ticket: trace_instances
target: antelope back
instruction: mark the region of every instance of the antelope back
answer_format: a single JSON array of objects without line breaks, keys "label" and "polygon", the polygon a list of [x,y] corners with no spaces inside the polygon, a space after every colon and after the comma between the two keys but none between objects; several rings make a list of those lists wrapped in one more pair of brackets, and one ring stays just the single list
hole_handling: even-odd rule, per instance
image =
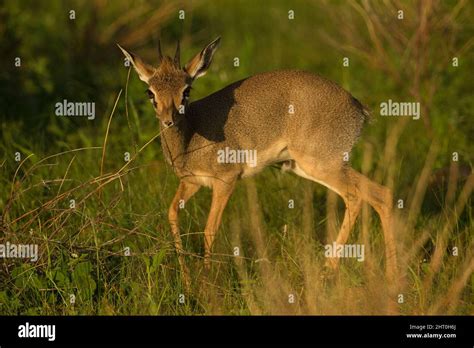
[{"label": "antelope back", "polygon": [[[154,106],[156,115],[167,129],[163,132],[162,143],[165,155],[180,175],[205,176],[219,177],[252,174],[271,163],[285,161],[291,158],[292,151],[304,154],[323,167],[327,165],[342,165],[344,157],[351,149],[358,137],[367,114],[361,103],[336,84],[315,74],[294,70],[277,71],[259,74],[234,83],[202,99],[188,104],[189,92],[193,81],[207,72],[221,38],[217,38],[189,61],[184,67],[180,68],[179,43],[174,58],[164,57],[158,49],[159,65],[155,68],[145,63],[142,59],[120,47],[126,56],[132,63],[140,78],[149,85],[147,92]],[[252,163],[228,160],[223,162],[218,159],[222,151],[240,151],[254,151],[256,160]]]}]

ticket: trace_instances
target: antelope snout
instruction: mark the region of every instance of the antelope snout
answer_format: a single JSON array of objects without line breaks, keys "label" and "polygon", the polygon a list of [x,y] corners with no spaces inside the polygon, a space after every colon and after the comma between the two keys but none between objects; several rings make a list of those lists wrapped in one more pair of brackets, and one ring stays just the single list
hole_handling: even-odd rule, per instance
[{"label": "antelope snout", "polygon": [[171,112],[169,113],[162,113],[160,116],[157,112],[156,115],[157,119],[160,120],[164,127],[170,127],[174,125],[173,117],[173,113]]}]

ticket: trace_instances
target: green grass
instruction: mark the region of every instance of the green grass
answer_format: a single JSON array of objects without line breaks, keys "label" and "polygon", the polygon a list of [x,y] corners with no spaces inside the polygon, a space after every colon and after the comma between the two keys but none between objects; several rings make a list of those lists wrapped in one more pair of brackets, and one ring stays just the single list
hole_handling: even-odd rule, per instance
[{"label": "green grass", "polygon": [[[11,260],[2,261],[0,293],[0,313],[5,314],[173,314],[387,314],[391,300],[384,274],[384,247],[380,224],[375,214],[369,211],[371,219],[362,218],[350,240],[361,243],[366,232],[370,248],[365,262],[343,261],[339,273],[329,278],[323,277],[323,243],[326,237],[326,189],[270,167],[257,177],[240,183],[228,206],[214,247],[213,264],[211,272],[205,272],[202,261],[203,243],[202,232],[210,202],[210,192],[204,190],[189,202],[181,213],[181,231],[192,276],[191,289],[187,290],[183,284],[167,221],[167,210],[179,181],[163,161],[158,140],[154,141],[140,152],[124,171],[99,188],[99,184],[126,164],[114,131],[126,116],[119,111],[112,121],[105,157],[104,174],[100,177],[101,149],[74,150],[45,160],[36,154],[20,163],[10,159],[2,165],[2,201],[4,210],[1,242],[39,244],[40,258],[36,263]],[[403,213],[398,215],[397,235],[402,281],[398,290],[405,300],[396,306],[402,314],[452,313],[469,315],[473,309],[472,251],[473,239],[472,205],[470,197],[446,237],[440,268],[430,272],[436,241],[452,213],[452,209],[442,209],[439,213],[418,216],[414,230],[402,225],[406,218]],[[459,247],[459,256],[450,256],[453,245]],[[423,233],[427,233],[425,242],[415,245]],[[288,208],[288,199],[295,199],[295,208]],[[71,199],[75,199],[75,209],[70,208]],[[239,257],[234,256],[235,247],[239,247]],[[4,153],[13,154],[13,148],[7,148]],[[294,303],[289,303],[289,295],[294,295]],[[456,199],[462,194],[460,185]],[[472,176],[465,188],[472,185]],[[180,304],[180,294],[186,296]],[[337,216],[342,214],[340,203]],[[72,305],[71,294],[76,298]]]},{"label": "green grass", "polygon": [[[0,243],[38,244],[41,258],[36,262],[12,259],[0,260],[0,314],[60,315],[65,314],[158,314],[162,315],[235,314],[474,314],[474,244],[472,111],[474,107],[470,84],[473,28],[471,2],[457,12],[455,2],[448,1],[433,5],[426,31],[420,31],[420,4],[413,2],[403,3],[406,21],[394,20],[389,2],[327,1],[276,1],[271,4],[251,1],[152,2],[139,0],[133,2],[118,0],[102,8],[76,1],[38,4],[27,1],[7,2],[0,11],[3,58],[23,57],[21,69],[5,63],[0,75],[0,207],[2,211]],[[181,38],[183,63],[219,34],[223,40],[208,74],[195,83],[191,99],[197,99],[242,78],[263,71],[285,68],[297,68],[319,73],[340,84],[373,110],[374,122],[368,124],[350,159],[354,168],[393,188],[395,201],[403,199],[404,209],[395,209],[400,279],[394,284],[386,280],[383,232],[376,214],[366,207],[348,241],[366,244],[366,261],[343,260],[338,273],[328,275],[324,268],[324,245],[343,218],[343,204],[323,187],[272,167],[239,183],[227,207],[215,242],[211,271],[203,270],[203,232],[211,199],[210,191],[203,189],[181,210],[181,232],[193,281],[189,289],[184,286],[167,219],[167,211],[179,181],[164,160],[158,138],[147,144],[159,132],[153,112],[143,93],[146,87],[132,72],[129,81],[117,41],[154,64],[158,34],[168,55],[172,52],[176,39]],[[422,102],[423,119],[404,123],[400,119],[377,117],[378,105],[387,99]],[[62,99],[97,102],[95,122],[54,116],[52,104]],[[80,15],[74,23],[66,18],[71,7]],[[184,7],[187,20],[179,22],[175,11]],[[376,46],[367,25],[372,23],[380,46]],[[457,69],[448,64],[454,55],[461,59]],[[342,57],[350,57],[350,68],[342,68]],[[288,9],[295,10],[295,21],[287,21]],[[233,57],[240,57],[240,67],[233,67]],[[459,152],[459,162],[452,162],[452,152]],[[288,199],[295,199],[295,209],[288,209]],[[127,165],[125,151],[133,158]],[[104,139],[111,119],[105,150]],[[367,3],[372,9],[361,10]]]}]

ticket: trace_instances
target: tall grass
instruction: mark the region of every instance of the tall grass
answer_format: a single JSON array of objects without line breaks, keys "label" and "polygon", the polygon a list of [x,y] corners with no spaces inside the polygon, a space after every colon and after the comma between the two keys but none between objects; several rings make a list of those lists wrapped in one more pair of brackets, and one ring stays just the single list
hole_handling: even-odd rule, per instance
[{"label": "tall grass", "polygon": [[[240,1],[217,5],[213,2],[158,2],[156,8],[144,1],[137,1],[134,11],[128,12],[128,1],[101,8],[102,1],[95,1],[94,13],[103,14],[101,22],[84,18],[70,34],[85,47],[110,58],[106,64],[95,58],[93,67],[102,88],[80,89],[84,100],[89,93],[102,101],[95,127],[50,120],[49,104],[67,84],[66,95],[73,84],[47,74],[40,58],[29,63],[38,84],[24,83],[24,94],[37,87],[46,92],[54,79],[54,89],[37,113],[45,125],[38,134],[33,118],[24,116],[19,100],[1,109],[8,117],[1,122],[0,193],[0,243],[38,244],[41,256],[37,262],[5,258],[0,265],[0,314],[178,314],[474,314],[474,243],[472,149],[470,116],[473,106],[466,77],[470,69],[464,63],[456,70],[446,67],[454,54],[467,61],[473,41],[469,14],[473,6],[464,0],[451,4],[434,2],[276,2],[269,8],[262,3]],[[393,283],[386,277],[383,233],[377,215],[366,205],[348,242],[365,244],[365,262],[344,259],[336,273],[325,270],[324,244],[333,240],[343,217],[343,203],[335,194],[318,185],[273,167],[239,184],[226,209],[213,250],[211,271],[203,270],[203,232],[212,196],[204,189],[181,210],[181,228],[186,262],[192,275],[189,289],[184,284],[167,219],[167,211],[179,181],[164,161],[153,116],[143,97],[143,86],[123,65],[114,43],[150,47],[144,58],[151,58],[151,44],[157,35],[183,38],[183,56],[190,57],[204,43],[220,33],[224,42],[208,76],[197,82],[193,97],[200,97],[232,81],[263,70],[296,67],[321,73],[341,84],[373,108],[383,99],[419,100],[424,108],[422,121],[380,119],[369,125],[351,158],[353,166],[376,181],[390,186],[394,192],[396,239],[400,274]],[[68,34],[47,21],[45,38]],[[188,21],[179,22],[172,20],[180,7],[186,8]],[[399,8],[404,8],[407,21],[397,21],[391,16]],[[339,61],[345,56],[351,57],[351,68],[343,70]],[[20,80],[13,73],[9,77],[11,95]],[[295,22],[286,21],[288,7],[296,11]],[[22,4],[8,4],[14,19]],[[35,47],[23,45],[23,56],[28,57]],[[232,64],[234,56],[239,56],[242,65],[236,70]],[[36,110],[33,96],[24,104]],[[91,33],[83,43],[78,38],[82,32]],[[451,159],[454,151],[461,155],[458,163]],[[290,199],[295,201],[294,209],[287,206]],[[27,23],[36,23],[30,14]],[[123,159],[127,151],[131,161]]]},{"label": "tall grass", "polygon": [[[434,150],[428,154],[422,172],[414,183],[416,188],[410,207],[398,210],[396,220],[397,242],[401,274],[397,297],[391,298],[384,270],[384,247],[380,224],[371,211],[366,212],[349,240],[365,244],[368,249],[366,262],[345,260],[338,271],[328,277],[324,270],[325,224],[339,225],[339,221],[323,221],[325,190],[310,183],[303,185],[304,180],[271,168],[255,179],[248,179],[238,187],[229,205],[215,246],[211,271],[205,273],[202,261],[203,237],[202,232],[211,196],[206,193],[192,200],[183,211],[182,228],[187,262],[192,271],[191,289],[184,288],[165,213],[178,181],[162,161],[148,162],[140,157],[158,144],[148,141],[130,162],[125,162],[110,144],[102,154],[103,147],[75,149],[41,159],[31,156],[20,162],[3,162],[2,197],[7,197],[3,211],[1,243],[39,244],[40,259],[35,263],[9,261],[2,264],[1,307],[2,314],[334,314],[390,314],[390,302],[397,301],[397,311],[404,314],[468,314],[473,312],[473,227],[471,194],[474,184],[473,173],[464,182],[449,184],[457,187],[453,205],[443,207],[438,214],[427,216],[412,213],[418,211],[428,186],[427,174],[432,172]],[[295,199],[295,208],[288,208],[288,199]],[[366,156],[365,169],[373,167]],[[457,256],[453,256],[453,247],[458,248]],[[71,199],[75,199],[75,207],[71,209]],[[71,304],[71,295],[75,295],[75,303]],[[5,153],[14,153],[12,149],[5,149]]]}]

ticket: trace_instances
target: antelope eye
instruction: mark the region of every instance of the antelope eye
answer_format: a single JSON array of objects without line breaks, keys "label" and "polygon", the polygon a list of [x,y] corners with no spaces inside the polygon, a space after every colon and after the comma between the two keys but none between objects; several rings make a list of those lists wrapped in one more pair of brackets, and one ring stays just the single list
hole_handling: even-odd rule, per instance
[{"label": "antelope eye", "polygon": [[191,87],[187,87],[183,92],[183,98],[187,99],[188,97],[189,99],[190,90],[191,92]]},{"label": "antelope eye", "polygon": [[154,99],[154,93],[149,89],[147,89],[146,92],[149,99]]}]

